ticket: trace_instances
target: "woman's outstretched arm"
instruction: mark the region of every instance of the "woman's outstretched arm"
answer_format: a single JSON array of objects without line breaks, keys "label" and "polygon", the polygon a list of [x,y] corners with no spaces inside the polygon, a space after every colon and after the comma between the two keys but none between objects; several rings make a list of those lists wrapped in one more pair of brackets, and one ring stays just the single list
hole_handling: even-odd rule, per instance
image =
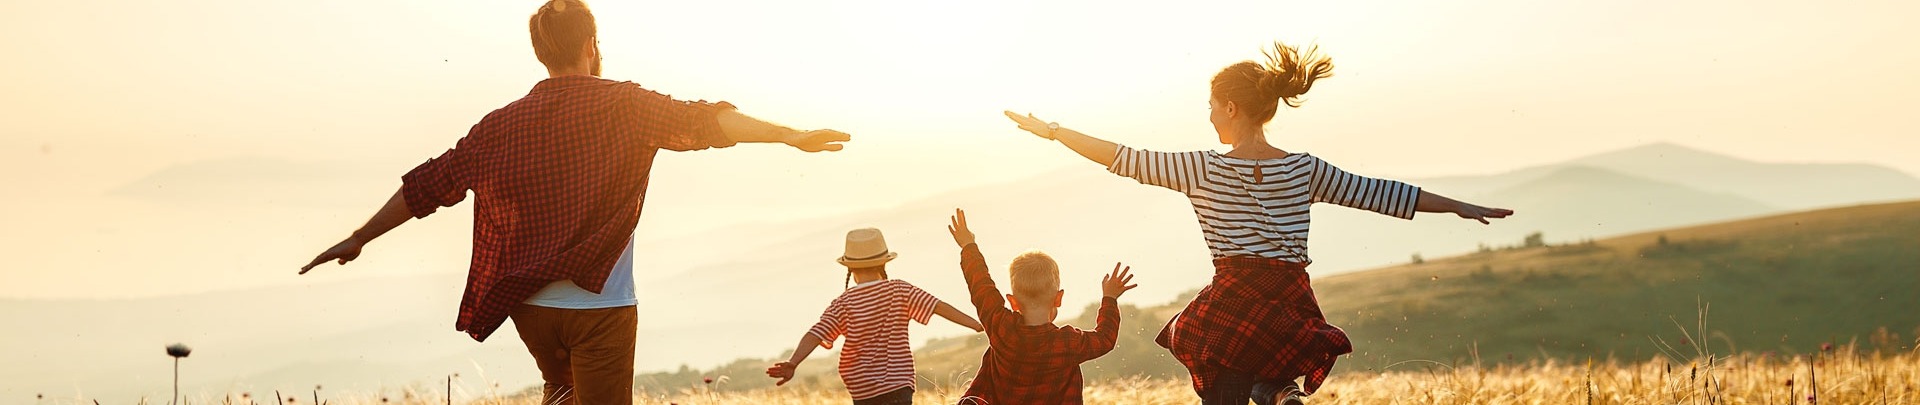
[{"label": "woman's outstretched arm", "polygon": [[1497,208],[1489,208],[1467,203],[1422,190],[1419,194],[1414,209],[1419,212],[1437,212],[1454,213],[1462,218],[1476,220],[1485,224],[1489,224],[1488,218],[1504,218],[1513,214],[1513,210]]},{"label": "woman's outstretched arm", "polygon": [[1112,166],[1119,147],[1117,144],[1062,127],[1055,127],[1031,115],[1022,115],[1009,111],[1003,113],[1018,125],[1020,129],[1030,132],[1044,139],[1057,140],[1085,158],[1105,166]]}]

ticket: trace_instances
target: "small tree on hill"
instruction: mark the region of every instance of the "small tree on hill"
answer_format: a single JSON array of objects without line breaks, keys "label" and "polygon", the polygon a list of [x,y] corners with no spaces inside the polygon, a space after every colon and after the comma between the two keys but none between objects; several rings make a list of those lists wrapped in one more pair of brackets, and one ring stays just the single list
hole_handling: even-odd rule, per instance
[{"label": "small tree on hill", "polygon": [[1522,248],[1533,248],[1546,246],[1544,240],[1543,233],[1538,230],[1527,235],[1523,240]]}]

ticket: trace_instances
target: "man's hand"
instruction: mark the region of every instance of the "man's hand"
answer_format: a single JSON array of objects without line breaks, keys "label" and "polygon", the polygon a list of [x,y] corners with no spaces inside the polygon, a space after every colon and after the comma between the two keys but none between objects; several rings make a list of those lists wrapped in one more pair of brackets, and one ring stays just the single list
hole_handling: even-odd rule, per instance
[{"label": "man's hand", "polygon": [[783,385],[794,377],[795,371],[795,364],[783,361],[775,364],[769,367],[766,372],[769,377],[779,379],[776,385]]},{"label": "man's hand", "polygon": [[304,274],[319,265],[330,260],[337,260],[339,264],[343,265],[348,262],[355,259],[361,252],[364,242],[356,237],[350,237],[323,252],[318,256],[309,264],[301,268],[299,274]]},{"label": "man's hand", "polygon": [[811,131],[797,132],[785,138],[784,143],[806,152],[837,151],[842,150],[844,145],[840,143],[850,141],[850,135],[836,130],[813,130]]},{"label": "man's hand", "polygon": [[963,248],[968,245],[974,244],[976,239],[974,234],[968,229],[964,211],[956,208],[954,216],[950,217],[951,223],[948,228],[957,245]]},{"label": "man's hand", "polygon": [[1137,284],[1129,284],[1134,276],[1130,272],[1130,266],[1123,268],[1122,263],[1117,263],[1114,269],[1109,275],[1103,276],[1102,286],[1103,296],[1117,299],[1125,292],[1137,287]]}]

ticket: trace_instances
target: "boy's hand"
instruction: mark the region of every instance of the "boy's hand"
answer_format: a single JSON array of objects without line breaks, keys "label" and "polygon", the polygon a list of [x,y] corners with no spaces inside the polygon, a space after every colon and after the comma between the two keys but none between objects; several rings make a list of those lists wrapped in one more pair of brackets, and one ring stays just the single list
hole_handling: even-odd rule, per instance
[{"label": "boy's hand", "polygon": [[782,385],[792,379],[795,373],[795,365],[790,362],[779,362],[768,368],[766,372],[769,377],[779,379],[776,385]]},{"label": "boy's hand", "polygon": [[1123,267],[1121,263],[1116,263],[1115,269],[1108,275],[1103,278],[1102,284],[1103,296],[1117,299],[1125,292],[1138,286],[1135,284],[1129,284],[1134,276],[1130,272],[1130,266]]},{"label": "boy's hand", "polygon": [[964,248],[964,247],[975,243],[975,235],[968,229],[964,211],[956,208],[954,216],[950,217],[951,223],[948,229],[953,237],[957,245]]}]

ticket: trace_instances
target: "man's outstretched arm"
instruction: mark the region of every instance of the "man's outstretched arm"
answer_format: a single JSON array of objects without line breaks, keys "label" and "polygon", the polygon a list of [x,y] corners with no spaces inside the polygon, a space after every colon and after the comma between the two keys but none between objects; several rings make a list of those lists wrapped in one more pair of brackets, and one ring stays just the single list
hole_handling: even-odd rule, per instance
[{"label": "man's outstretched arm", "polygon": [[735,142],[748,143],[784,143],[806,152],[838,151],[843,148],[842,142],[850,140],[850,135],[834,130],[821,130],[801,131],[768,122],[739,112],[733,109],[725,109],[717,112],[716,117],[725,136]]},{"label": "man's outstretched arm", "polygon": [[396,191],[384,205],[361,227],[344,240],[325,251],[300,270],[299,274],[304,274],[320,264],[330,260],[336,260],[342,265],[356,258],[365,244],[407,221],[412,217],[404,194],[400,191]]}]

